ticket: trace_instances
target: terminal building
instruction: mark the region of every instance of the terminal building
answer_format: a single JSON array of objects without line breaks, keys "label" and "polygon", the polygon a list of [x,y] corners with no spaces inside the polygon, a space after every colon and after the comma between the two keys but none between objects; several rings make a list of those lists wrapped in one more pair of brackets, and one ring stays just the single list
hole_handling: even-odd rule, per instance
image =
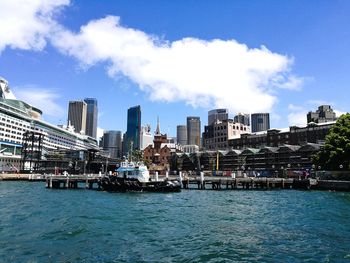
[{"label": "terminal building", "polygon": [[[31,162],[26,162],[22,157],[35,156],[35,160],[44,159],[46,153],[53,150],[69,150],[98,151],[98,146],[96,138],[83,134],[75,133],[72,127],[59,127],[42,120],[42,111],[39,109],[23,101],[17,100],[10,90],[8,83],[5,79],[0,78],[0,171],[4,172],[13,171],[11,172],[19,171],[21,168],[26,169],[32,169]],[[30,153],[28,151],[32,148],[38,149],[38,151]]]}]

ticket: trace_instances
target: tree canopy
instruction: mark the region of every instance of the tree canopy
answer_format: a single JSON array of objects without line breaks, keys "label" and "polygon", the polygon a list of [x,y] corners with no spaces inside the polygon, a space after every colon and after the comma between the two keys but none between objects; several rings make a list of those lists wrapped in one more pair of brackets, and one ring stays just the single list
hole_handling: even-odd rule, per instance
[{"label": "tree canopy", "polygon": [[316,165],[328,170],[349,170],[350,154],[350,114],[348,113],[340,116],[336,123],[330,130],[325,139],[325,144],[323,148],[315,155],[313,160]]}]

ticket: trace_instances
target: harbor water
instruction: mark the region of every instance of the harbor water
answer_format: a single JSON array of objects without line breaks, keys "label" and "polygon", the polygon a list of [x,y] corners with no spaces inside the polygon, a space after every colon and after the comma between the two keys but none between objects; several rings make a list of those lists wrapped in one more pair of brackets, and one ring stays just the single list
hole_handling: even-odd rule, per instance
[{"label": "harbor water", "polygon": [[44,183],[18,182],[0,182],[0,262],[176,262],[350,262],[350,193],[319,191],[276,190],[270,191],[243,190],[211,191],[184,190],[180,193],[163,194],[157,193],[110,193],[99,191],[81,189],[77,190],[54,190],[45,188]]}]

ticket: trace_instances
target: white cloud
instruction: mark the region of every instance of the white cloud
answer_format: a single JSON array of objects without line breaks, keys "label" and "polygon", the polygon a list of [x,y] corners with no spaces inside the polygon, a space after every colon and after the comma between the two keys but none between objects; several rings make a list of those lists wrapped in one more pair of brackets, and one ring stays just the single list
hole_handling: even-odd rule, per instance
[{"label": "white cloud", "polygon": [[156,37],[135,29],[125,27],[121,25],[119,17],[109,16],[102,19],[92,21],[81,27],[80,33],[74,33],[62,28],[53,35],[51,39],[53,44],[62,52],[76,58],[85,68],[105,61],[109,64],[108,73],[111,76],[125,75],[137,84],[144,93],[148,94],[150,100],[167,102],[182,101],[195,107],[201,106],[206,108],[219,107],[227,107],[233,112],[263,112],[271,110],[277,99],[271,89],[276,87],[287,88],[295,88],[300,85],[302,80],[289,74],[292,59],[282,55],[272,52],[265,47],[250,49],[245,45],[233,40],[221,40],[217,39],[209,41],[192,38],[187,38],[172,42],[163,41]]},{"label": "white cloud", "polygon": [[61,97],[57,92],[50,90],[41,88],[31,85],[27,85],[22,87],[14,87],[13,89],[17,99],[22,100],[29,104],[42,110],[44,114],[50,116],[59,118],[63,118],[65,113],[64,109],[55,101]]},{"label": "white cloud", "polygon": [[291,104],[289,104],[288,106],[288,110],[291,112],[288,115],[288,120],[289,126],[305,126],[307,123],[307,114],[308,110],[307,110],[302,106]]},{"label": "white cloud", "polygon": [[289,114],[288,115],[288,120],[289,126],[305,126],[307,123],[307,116],[306,118],[307,112],[303,111],[299,111],[297,112],[293,112]]},{"label": "white cloud", "polygon": [[0,3],[1,16],[0,29],[0,53],[8,46],[12,48],[18,48],[28,50],[40,50],[44,48],[46,44],[46,39],[56,25],[54,19],[54,15],[59,8],[69,4],[69,0],[57,0],[53,1],[49,0],[2,0]]},{"label": "white cloud", "polygon": [[288,107],[289,110],[294,111],[304,111],[304,108],[301,106],[296,105],[292,104],[289,104]]},{"label": "white cloud", "polygon": [[334,105],[334,102],[322,100],[308,100],[307,103],[314,107],[317,107],[323,105]]},{"label": "white cloud", "polygon": [[229,108],[231,112],[265,112],[270,111],[277,100],[275,89],[299,89],[304,79],[295,76],[290,72],[294,59],[283,55],[274,53],[263,46],[251,49],[245,45],[234,40],[225,40],[215,39],[210,41],[193,38],[186,38],[171,42],[165,41],[157,37],[138,30],[121,26],[119,17],[111,16],[92,21],[81,27],[80,32],[73,32],[59,24],[55,19],[55,13],[63,7],[69,5],[70,0],[23,0],[21,1],[1,1],[2,19],[0,26],[0,53],[5,47],[39,50],[43,49],[48,41],[63,53],[75,57],[83,67],[87,68],[96,64],[105,63],[109,66],[107,72],[111,77],[125,76],[138,85],[141,91],[147,94],[150,100],[167,102],[182,101],[192,106],[208,108],[221,107]]},{"label": "white cloud", "polygon": [[101,138],[103,135],[104,131],[105,130],[99,127],[97,127],[97,138]]},{"label": "white cloud", "polygon": [[[305,126],[307,123],[307,113],[311,111],[316,111],[318,106],[323,105],[329,105],[334,104],[325,101],[317,100],[310,100],[305,103],[315,106],[315,108],[313,109],[306,109],[305,107],[292,104],[288,104],[288,108],[291,112],[288,116],[288,121],[290,126],[296,125],[299,126]],[[346,112],[336,109],[332,110],[336,113],[336,117],[341,117],[339,116],[346,113]]]},{"label": "white cloud", "polygon": [[339,110],[335,109],[334,110],[335,114],[336,112],[336,117],[340,117],[342,115],[347,113],[344,111]]}]

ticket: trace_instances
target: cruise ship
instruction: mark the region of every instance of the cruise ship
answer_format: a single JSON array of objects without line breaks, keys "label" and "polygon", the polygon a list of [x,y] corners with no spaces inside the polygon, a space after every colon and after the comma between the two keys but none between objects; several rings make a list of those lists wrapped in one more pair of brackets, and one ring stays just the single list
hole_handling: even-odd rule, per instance
[{"label": "cruise ship", "polygon": [[79,150],[98,150],[98,144],[96,138],[74,132],[74,128],[69,126],[66,128],[53,125],[43,120],[41,110],[22,101],[16,99],[5,79],[0,77],[0,172],[18,172],[20,168],[23,134],[28,131],[33,131],[43,135],[42,148],[43,152],[60,149]]}]

